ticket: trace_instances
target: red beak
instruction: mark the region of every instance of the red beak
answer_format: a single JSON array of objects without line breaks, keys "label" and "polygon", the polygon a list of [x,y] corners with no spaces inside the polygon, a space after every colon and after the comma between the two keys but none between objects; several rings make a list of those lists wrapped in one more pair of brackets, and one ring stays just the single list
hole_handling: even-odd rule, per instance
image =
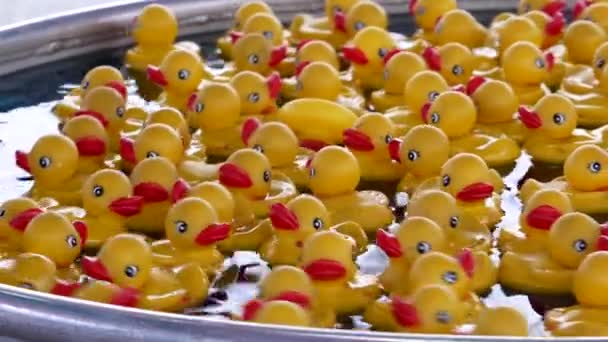
[{"label": "red beak", "polygon": [[127,97],[127,89],[123,82],[117,81],[109,81],[105,86],[115,89],[123,98],[124,99],[128,98]]},{"label": "red beak", "polygon": [[376,245],[382,250],[386,253],[389,258],[398,258],[403,256],[403,252],[399,241],[393,234],[389,233],[382,229],[377,231],[376,238]]},{"label": "red beak", "polygon": [[345,46],[342,48],[342,52],[346,60],[354,64],[361,65],[365,65],[369,63],[369,60],[366,55],[364,51],[363,51],[357,47],[351,46]]},{"label": "red beak", "polygon": [[132,288],[120,288],[112,297],[110,304],[126,307],[136,307],[139,301],[140,295],[140,291],[136,289]]},{"label": "red beak", "polygon": [[559,13],[565,9],[567,5],[566,1],[564,0],[555,0],[548,3],[544,6],[542,10],[550,16],[554,16],[555,14]]},{"label": "red beak", "polygon": [[399,324],[405,327],[412,327],[416,326],[420,324],[420,319],[417,310],[415,306],[409,302],[402,299],[396,296],[392,296],[391,301],[392,311],[393,315]]},{"label": "red beak", "polygon": [[430,69],[436,71],[441,71],[441,57],[437,49],[436,49],[432,47],[427,47],[424,51],[422,55]]},{"label": "red beak", "polygon": [[303,293],[296,291],[285,291],[270,300],[281,300],[291,302],[297,304],[306,309],[311,306],[311,300],[309,296]]},{"label": "red beak", "polygon": [[30,169],[28,158],[28,154],[24,152],[20,151],[16,151],[15,154],[16,165],[20,168],[29,173],[31,173],[31,167]]},{"label": "red beak", "polygon": [[296,65],[295,74],[297,76],[301,75],[300,74],[304,69],[307,66],[312,62],[308,61],[303,61]]},{"label": "red beak", "polygon": [[310,139],[301,139],[299,143],[300,147],[301,147],[317,152],[329,145],[325,142],[320,140]]},{"label": "red beak", "polygon": [[188,97],[187,108],[191,111],[195,111],[195,106],[198,100],[198,96],[196,93],[192,93],[194,94],[191,94],[189,98]]},{"label": "red beak", "polygon": [[394,56],[401,52],[401,50],[397,49],[392,49],[387,53],[383,59],[383,63],[386,65]]},{"label": "red beak", "polygon": [[271,220],[273,227],[280,230],[286,230],[293,231],[299,229],[299,224],[298,217],[284,204],[280,203],[276,203],[271,206],[269,216]]},{"label": "red beak", "polygon": [[529,226],[539,229],[544,230],[549,230],[554,222],[562,216],[562,212],[552,206],[548,205],[542,205],[535,208],[528,213],[526,217],[526,221]]},{"label": "red beak", "polygon": [[588,0],[577,0],[573,8],[573,13],[574,19],[578,19],[582,13],[586,8],[592,4],[592,1]]},{"label": "red beak", "polygon": [[247,145],[250,138],[253,133],[258,129],[261,124],[261,122],[255,118],[248,118],[243,124],[241,131],[241,138],[244,144]]},{"label": "red beak", "polygon": [[129,197],[125,197],[121,198],[115,200],[110,203],[109,208],[112,212],[124,217],[129,217],[138,214],[141,210],[144,202],[144,198],[139,196],[133,196]]},{"label": "red beak", "polygon": [[244,33],[236,31],[233,31],[229,33],[232,44],[234,44],[240,39],[244,36]]},{"label": "red beak", "polygon": [[558,11],[558,13],[554,15],[550,21],[546,24],[545,29],[545,33],[548,35],[552,36],[556,36],[562,33],[563,30],[566,23],[565,19],[562,13]]},{"label": "red beak", "polygon": [[518,111],[519,113],[519,117],[522,122],[527,128],[532,129],[537,129],[541,127],[542,125],[542,120],[540,116],[535,112],[530,110],[524,106],[520,106]]},{"label": "red beak", "polygon": [[189,185],[186,181],[182,179],[178,179],[174,184],[171,192],[172,202],[174,203],[186,197],[188,194],[190,190],[190,186]]},{"label": "red beak", "polygon": [[268,87],[270,97],[273,99],[277,99],[280,93],[280,92],[282,85],[281,78],[278,72],[273,72],[268,78],[266,82]]},{"label": "red beak", "polygon": [[424,122],[428,124],[429,122],[429,114],[432,103],[430,102],[428,102],[424,104],[421,109],[421,117],[423,121]]},{"label": "red beak", "polygon": [[402,141],[399,139],[394,138],[388,145],[389,154],[392,160],[401,163],[400,152]]},{"label": "red beak", "polygon": [[82,116],[90,116],[96,119],[105,127],[109,126],[109,122],[107,118],[102,114],[96,111],[88,110],[81,110],[83,111],[79,111],[74,114],[75,117]]},{"label": "red beak", "polygon": [[219,169],[219,179],[220,183],[226,186],[236,188],[248,188],[252,186],[253,182],[250,177],[248,173],[243,169],[235,164],[229,163],[224,163]]},{"label": "red beak", "polygon": [[272,67],[274,67],[281,63],[287,56],[287,46],[283,45],[281,45],[281,46],[273,48],[271,52],[271,54],[269,64]]},{"label": "red beak", "polygon": [[55,286],[51,289],[50,293],[57,295],[69,297],[70,296],[77,290],[80,288],[80,284],[76,283],[71,283],[58,279],[56,282]]},{"label": "red beak", "polygon": [[462,84],[459,84],[454,86],[450,89],[453,91],[460,92],[464,94],[466,94],[466,86]]},{"label": "red beak", "polygon": [[600,232],[600,236],[598,239],[597,246],[597,250],[606,251],[608,251],[608,227],[606,223],[604,223],[601,227]]},{"label": "red beak", "polygon": [[139,196],[143,198],[144,202],[151,203],[161,202],[168,200],[170,196],[168,191],[164,187],[157,183],[153,182],[143,182],[136,185],[133,192],[135,196]]},{"label": "red beak", "polygon": [[126,137],[122,137],[120,140],[120,154],[123,159],[124,160],[130,163],[134,164],[137,162],[136,159],[134,145],[134,141],[131,139]]},{"label": "red beak", "polygon": [[470,96],[474,94],[480,86],[484,84],[486,82],[486,78],[479,76],[473,76],[469,81],[466,86],[466,94]]},{"label": "red beak", "polygon": [[230,225],[226,223],[222,224],[212,224],[208,226],[203,230],[199,233],[195,240],[197,244],[203,246],[207,246],[218,242],[224,240],[229,237],[231,229]]},{"label": "red beak", "polygon": [[168,80],[167,80],[165,75],[164,74],[159,68],[155,66],[149,65],[147,69],[147,75],[149,80],[158,85],[162,87],[164,87],[168,85]]},{"label": "red beak", "polygon": [[463,248],[461,252],[457,257],[463,269],[469,278],[472,278],[474,274],[475,268],[475,263],[474,256],[472,252],[469,248]]},{"label": "red beak", "polygon": [[351,128],[344,130],[343,135],[344,144],[349,148],[353,150],[358,151],[364,152],[373,151],[375,147],[370,137],[366,134],[356,129]]},{"label": "red beak", "polygon": [[249,321],[253,320],[258,311],[261,309],[264,304],[265,303],[261,300],[257,299],[253,299],[246,303],[243,308],[243,313],[242,317],[244,321]]},{"label": "red beak", "polygon": [[410,0],[409,3],[409,13],[412,15],[414,15],[415,9],[417,2],[417,0]]},{"label": "red beak", "polygon": [[104,281],[112,282],[112,280],[107,269],[99,259],[95,257],[83,256],[81,260],[81,265],[84,273],[89,276],[96,279]]},{"label": "red beak", "polygon": [[456,197],[460,200],[466,202],[471,202],[485,199],[491,197],[494,190],[494,186],[492,184],[479,182],[480,183],[475,183],[467,186],[459,192]]},{"label": "red beak", "polygon": [[304,271],[310,276],[312,280],[325,281],[337,280],[345,276],[347,272],[346,268],[339,262],[334,260],[326,259],[319,259],[312,262],[304,267]]},{"label": "red beak", "polygon": [[10,220],[9,224],[12,228],[22,232],[26,229],[27,225],[31,222],[32,219],[44,212],[41,208],[33,208],[24,211],[20,213],[15,216]]},{"label": "red beak", "polygon": [[335,29],[338,31],[345,33],[347,32],[346,27],[346,14],[341,11],[337,11],[334,15],[334,19]]},{"label": "red beak", "polygon": [[81,240],[81,247],[84,246],[87,240],[88,236],[88,228],[86,224],[82,221],[74,221],[72,224],[75,229],[79,235]]},{"label": "red beak", "polygon": [[555,56],[553,53],[549,52],[545,54],[545,57],[547,64],[548,71],[551,71],[553,68],[555,64]]},{"label": "red beak", "polygon": [[106,142],[102,139],[98,137],[92,136],[86,136],[88,137],[83,137],[76,140],[76,145],[80,155],[83,156],[100,156],[105,154],[106,150]]},{"label": "red beak", "polygon": [[310,42],[315,41],[312,39],[303,39],[298,43],[296,47],[296,51],[297,51],[301,50],[304,46]]}]

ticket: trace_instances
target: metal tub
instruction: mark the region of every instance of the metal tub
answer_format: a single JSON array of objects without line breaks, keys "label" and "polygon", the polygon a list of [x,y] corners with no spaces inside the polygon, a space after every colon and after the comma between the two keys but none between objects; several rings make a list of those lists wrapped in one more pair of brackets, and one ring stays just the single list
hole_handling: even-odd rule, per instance
[{"label": "metal tub", "polygon": [[[455,336],[416,335],[321,329],[308,329],[265,326],[206,318],[122,308],[59,297],[0,285],[0,340],[68,341],[75,340],[100,341],[185,341],[189,340],[208,341],[309,341],[317,338],[326,341],[465,341],[516,341],[520,339]],[[54,73],[70,71],[82,75],[86,70],[73,70],[70,60],[84,55],[95,56],[97,65],[106,58],[120,58],[125,47],[131,43],[124,33],[127,24],[145,4],[152,2],[165,3],[174,9],[180,21],[180,35],[188,37],[196,36],[199,43],[211,43],[230,26],[232,14],[238,5],[238,1],[219,0],[172,0],[158,1],[134,0],[71,12],[0,28],[0,93],[30,89],[34,94],[23,94],[31,104],[33,95],[41,100],[56,90],[47,77],[51,73],[40,73],[41,66],[53,62]],[[268,0],[278,16],[286,22],[298,12],[321,13],[324,0]],[[461,6],[486,19],[500,11],[513,10],[518,0],[460,0]],[[392,30],[402,30],[412,26],[407,11],[407,0],[378,0],[392,16]],[[20,105],[18,101],[4,106],[8,108]],[[41,79],[47,86],[38,85]]]}]

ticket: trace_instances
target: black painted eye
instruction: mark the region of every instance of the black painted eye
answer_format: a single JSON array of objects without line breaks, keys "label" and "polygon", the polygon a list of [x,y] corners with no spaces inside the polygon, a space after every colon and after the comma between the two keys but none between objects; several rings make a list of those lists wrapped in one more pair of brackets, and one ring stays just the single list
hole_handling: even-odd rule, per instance
[{"label": "black painted eye", "polygon": [[546,64],[544,59],[539,57],[535,61],[535,65],[540,69],[541,69],[545,68]]},{"label": "black painted eye", "polygon": [[378,48],[378,55],[382,58],[384,58],[388,53],[388,49],[384,48],[380,48],[379,50]]},{"label": "black painted eye", "polygon": [[435,91],[432,91],[428,93],[428,97],[429,101],[433,101],[440,95],[439,92]]},{"label": "black painted eye", "polygon": [[414,161],[415,161],[420,158],[420,153],[418,151],[414,150],[410,150],[408,153],[408,159],[413,162]]},{"label": "black painted eye", "polygon": [[184,233],[188,230],[188,224],[183,221],[177,221],[175,224],[176,229],[179,233],[183,234]]},{"label": "black painted eye", "polygon": [[457,76],[459,76],[463,74],[464,73],[464,69],[463,67],[459,65],[455,65],[452,69],[452,73]]},{"label": "black painted eye", "polygon": [[597,173],[601,171],[602,167],[600,163],[598,162],[591,162],[588,167],[589,170],[593,173]]},{"label": "black painted eye", "polygon": [[559,125],[563,124],[566,120],[566,118],[564,114],[562,113],[557,113],[553,115],[553,120],[555,124]]},{"label": "black painted eye", "polygon": [[384,138],[385,143],[388,144],[393,140],[393,137],[389,134],[387,134]]},{"label": "black painted eye", "polygon": [[420,242],[418,242],[416,246],[416,249],[419,254],[424,254],[429,252],[430,250],[431,252],[432,247],[428,242],[422,241]]},{"label": "black painted eye", "polygon": [[41,168],[48,168],[52,163],[51,159],[49,157],[45,156],[39,158],[39,162],[38,162]]},{"label": "black painted eye", "polygon": [[459,217],[457,216],[454,216],[450,217],[450,223],[449,221],[450,227],[455,228],[459,225]]},{"label": "black painted eye", "polygon": [[446,311],[438,311],[435,317],[437,322],[443,324],[449,324],[451,321],[452,320],[450,314]]},{"label": "black painted eye", "polygon": [[89,85],[90,87],[90,83],[89,81],[85,81],[82,86],[83,91],[84,90],[88,89]]},{"label": "black painted eye", "polygon": [[252,149],[253,149],[261,153],[264,153],[264,149],[261,145],[257,144],[252,147]]},{"label": "black painted eye", "polygon": [[150,158],[148,159],[159,157],[159,154],[157,152],[153,151],[150,151],[146,154],[146,158]]},{"label": "black painted eye", "polygon": [[121,106],[116,109],[116,115],[120,118],[122,118],[124,116],[125,112],[125,108]]},{"label": "black painted eye", "polygon": [[137,266],[133,265],[129,265],[125,267],[124,272],[127,277],[132,278],[136,277],[139,271],[139,269]]},{"label": "black painted eye", "polygon": [[449,175],[444,175],[442,178],[442,183],[444,187],[446,187],[450,185],[451,181],[451,179]]},{"label": "black painted eye", "polygon": [[195,110],[197,113],[201,113],[205,108],[205,105],[203,103],[199,102],[195,105]]},{"label": "black painted eye", "polygon": [[588,245],[586,241],[581,239],[579,239],[574,242],[573,247],[577,252],[581,253],[585,251],[587,249]]},{"label": "black painted eye", "polygon": [[260,100],[260,96],[259,93],[255,92],[253,92],[248,95],[248,101],[252,103],[256,103]]},{"label": "black painted eye", "polygon": [[358,31],[364,28],[365,28],[366,24],[361,21],[357,21],[356,23],[355,21],[354,27],[355,31]]},{"label": "black painted eye", "polygon": [[66,242],[70,248],[74,248],[74,247],[78,246],[78,241],[76,236],[72,235],[68,235],[66,238]]},{"label": "black painted eye", "polygon": [[190,71],[189,71],[185,69],[182,69],[178,71],[178,78],[181,80],[185,80],[189,78],[190,76]]},{"label": "black painted eye", "polygon": [[314,177],[316,173],[316,170],[313,168],[309,168],[309,175],[310,177]]},{"label": "black painted eye", "polygon": [[102,186],[96,185],[93,188],[93,194],[95,197],[99,197],[103,196],[104,192],[104,190]]},{"label": "black painted eye", "polygon": [[273,39],[273,32],[271,31],[263,31],[263,35],[266,39],[271,40]]},{"label": "black painted eye", "polygon": [[430,122],[434,124],[438,123],[440,121],[440,117],[439,113],[435,112],[433,112],[430,116]]},{"label": "black painted eye", "polygon": [[442,280],[446,283],[450,285],[451,285],[455,284],[458,280],[458,276],[456,272],[452,271],[446,271],[442,276]]},{"label": "black painted eye", "polygon": [[269,182],[271,179],[271,171],[269,170],[265,170],[263,174],[263,178],[265,182]]},{"label": "black painted eye", "polygon": [[0,209],[0,217],[3,217],[4,216],[6,211],[4,210],[6,209]]},{"label": "black painted eye", "polygon": [[319,218],[315,218],[313,221],[313,227],[317,230],[321,229],[322,228],[324,224],[322,220]]},{"label": "black painted eye", "polygon": [[258,64],[260,59],[258,55],[256,54],[250,54],[248,57],[248,62],[251,64]]},{"label": "black painted eye", "polygon": [[601,58],[599,58],[596,62],[596,64],[595,62],[596,67],[601,69],[605,66],[606,62],[605,59]]}]

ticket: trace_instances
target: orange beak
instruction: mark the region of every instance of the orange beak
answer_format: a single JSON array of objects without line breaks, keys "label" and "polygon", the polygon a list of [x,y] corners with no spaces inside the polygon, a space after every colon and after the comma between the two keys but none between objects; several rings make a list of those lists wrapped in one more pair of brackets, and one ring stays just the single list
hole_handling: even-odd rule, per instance
[{"label": "orange beak", "polygon": [[280,230],[294,231],[299,229],[299,221],[297,216],[284,204],[280,203],[276,203],[271,206],[269,216],[271,220],[273,227]]},{"label": "orange beak", "polygon": [[197,244],[203,246],[207,246],[218,242],[224,240],[229,237],[231,229],[230,224],[212,224],[208,226],[198,234],[195,240]]},{"label": "orange beak", "polygon": [[221,184],[228,187],[237,188],[248,188],[253,186],[253,182],[250,177],[248,173],[243,169],[235,164],[229,163],[224,163],[219,169],[219,180]]},{"label": "orange beak", "polygon": [[346,14],[341,11],[337,11],[334,15],[334,21],[335,29],[338,31],[345,33],[347,32],[346,27]]},{"label": "orange beak", "polygon": [[88,228],[86,224],[82,221],[74,221],[72,224],[75,229],[79,235],[79,236],[81,240],[81,247],[84,246],[87,240],[88,234]]},{"label": "orange beak", "polygon": [[253,133],[258,129],[261,124],[261,123],[258,119],[254,118],[248,118],[243,124],[241,131],[241,138],[244,144],[247,145],[250,138]]},{"label": "orange beak", "polygon": [[549,230],[554,222],[562,216],[562,212],[552,206],[548,205],[542,205],[535,208],[528,213],[526,217],[526,221],[529,226],[539,229],[544,230]]},{"label": "orange beak", "polygon": [[432,47],[427,47],[424,51],[422,55],[427,64],[430,69],[438,72],[441,71],[441,57],[437,49],[436,49]]},{"label": "orange beak", "polygon": [[24,231],[33,218],[34,218],[45,211],[37,207],[23,211],[15,216],[10,220],[9,224],[12,228],[22,232]]},{"label": "orange beak", "polygon": [[106,142],[102,139],[98,137],[92,136],[87,136],[79,138],[75,142],[80,156],[103,156],[106,152]]},{"label": "orange beak", "polygon": [[31,173],[31,169],[29,165],[28,156],[28,154],[22,151],[16,151],[15,154],[16,165],[20,168],[29,173]]},{"label": "orange beak", "polygon": [[392,160],[401,163],[400,151],[402,143],[403,142],[399,139],[394,138],[388,145],[389,154]]},{"label": "orange beak", "polygon": [[133,192],[135,196],[139,196],[143,198],[144,202],[151,203],[162,202],[168,200],[170,196],[168,191],[164,187],[157,183],[153,182],[143,182],[136,185]]},{"label": "orange beak", "polygon": [[167,80],[165,75],[164,74],[159,68],[155,66],[149,65],[147,68],[147,75],[149,80],[159,86],[164,87],[168,85],[168,80]]},{"label": "orange beak", "polygon": [[463,269],[469,278],[472,278],[474,274],[475,268],[475,263],[474,256],[470,249],[466,248],[463,248],[461,252],[458,256],[457,258]]},{"label": "orange beak", "polygon": [[126,217],[130,217],[140,213],[144,202],[144,198],[140,196],[132,196],[130,197],[125,197],[117,199],[111,202],[108,208],[113,212],[121,216]]},{"label": "orange beak", "polygon": [[345,276],[347,272],[346,268],[339,262],[334,260],[326,259],[319,259],[310,263],[304,267],[304,271],[310,276],[312,280],[323,281],[330,281],[339,279]]},{"label": "orange beak", "polygon": [[137,163],[136,159],[134,145],[134,141],[131,139],[126,137],[122,137],[120,140],[120,154],[123,160],[133,164]]},{"label": "orange beak", "polygon": [[81,110],[83,111],[79,111],[74,114],[74,117],[83,116],[90,116],[96,119],[105,127],[109,126],[109,122],[107,118],[102,114],[98,112],[90,110]]},{"label": "orange beak", "polygon": [[420,319],[416,307],[411,303],[396,296],[392,296],[391,301],[392,311],[393,315],[399,324],[405,327],[414,327],[420,325]]},{"label": "orange beak", "polygon": [[457,195],[457,199],[466,202],[472,202],[486,199],[491,197],[494,189],[494,185],[487,183],[479,182],[467,186],[460,191]]},{"label": "orange beak", "polygon": [[99,259],[95,257],[83,256],[81,260],[81,265],[84,273],[89,276],[96,279],[104,281],[112,282],[112,280],[107,269]]},{"label": "orange beak", "polygon": [[393,234],[389,233],[382,229],[377,231],[376,240],[376,245],[390,258],[398,258],[403,256],[402,248],[398,240]]},{"label": "orange beak", "polygon": [[532,129],[537,129],[541,127],[542,125],[542,120],[540,116],[535,112],[531,110],[530,110],[524,106],[520,106],[519,111],[518,109],[519,114],[519,118],[520,120],[527,128]]},{"label": "orange beak", "polygon": [[268,78],[266,83],[268,88],[270,97],[273,99],[277,99],[280,93],[282,85],[280,74],[276,72],[273,72]]},{"label": "orange beak", "polygon": [[171,193],[172,202],[174,203],[186,197],[188,194],[190,190],[190,186],[186,181],[182,179],[178,179],[174,184]]},{"label": "orange beak", "polygon": [[366,134],[356,129],[350,128],[343,131],[343,139],[344,143],[348,148],[356,151],[365,152],[374,151],[375,147],[370,137]]},{"label": "orange beak", "polygon": [[346,60],[354,64],[361,65],[365,65],[369,63],[369,60],[364,51],[357,47],[351,46],[343,46],[342,51],[343,55]]}]

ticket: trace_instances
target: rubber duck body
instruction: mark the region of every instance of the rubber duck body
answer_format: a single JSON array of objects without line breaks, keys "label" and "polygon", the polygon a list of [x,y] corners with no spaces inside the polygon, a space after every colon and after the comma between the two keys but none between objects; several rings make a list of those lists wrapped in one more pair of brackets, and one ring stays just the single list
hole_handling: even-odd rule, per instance
[{"label": "rubber duck body", "polygon": [[69,137],[75,144],[79,152],[78,167],[78,173],[89,174],[105,167],[106,158],[109,151],[109,138],[103,126],[98,120],[88,116],[80,116],[69,119],[62,128],[62,133]]},{"label": "rubber duck body", "polygon": [[[605,114],[605,109],[608,104],[608,99],[606,90],[608,83],[608,73],[604,65],[605,58],[600,54],[596,57],[595,66],[595,72],[597,76],[597,84],[593,77],[593,71],[588,67],[578,74],[573,73],[571,77],[566,76],[559,93],[569,98],[574,104],[577,111],[579,125],[587,127],[597,127],[608,123],[608,118]],[[572,87],[572,83],[578,83],[577,86],[583,85],[577,88]],[[571,82],[569,87],[567,82]],[[604,50],[605,48],[597,51]]]},{"label": "rubber duck body", "polygon": [[231,86],[235,89],[240,98],[240,104],[241,114],[247,116],[255,116],[266,121],[274,120],[277,109],[276,100],[280,94],[281,86],[281,79],[278,73],[273,73],[267,79],[259,74],[249,71],[242,71],[235,75],[230,81]]},{"label": "rubber duck body", "polygon": [[37,202],[30,198],[24,197],[17,198],[8,200],[1,204],[0,209],[0,257],[12,257],[18,252],[21,246],[21,238],[24,230],[32,219],[44,211]]},{"label": "rubber duck body", "polygon": [[533,105],[541,98],[550,92],[543,83],[548,77],[548,74],[554,66],[554,58],[552,54],[543,55],[539,48],[530,42],[517,42],[510,46],[502,56],[501,63],[504,75],[504,80],[510,84],[522,105]]},{"label": "rubber duck body", "polygon": [[161,311],[177,312],[191,306],[200,304],[207,296],[209,284],[209,280],[203,270],[197,265],[191,263],[177,268],[169,269],[154,266],[151,248],[141,236],[130,234],[119,234],[107,240],[99,251],[96,257],[84,257],[81,261],[84,273],[95,279],[113,283],[124,289],[120,293],[120,297],[112,298],[113,304],[121,303],[122,305]]},{"label": "rubber duck body", "polygon": [[450,11],[458,8],[457,2],[454,0],[442,0],[438,1],[420,0],[410,2],[409,7],[409,13],[413,16],[416,23],[420,30],[416,33],[415,37],[421,38],[432,43],[432,44],[436,43],[435,35],[434,33],[436,25],[443,15]]},{"label": "rubber duck body", "polygon": [[471,49],[481,47],[487,38],[488,30],[473,17],[468,11],[460,9],[454,9],[445,13],[438,21],[434,28],[434,35],[436,44],[440,46],[453,42],[462,44]]},{"label": "rubber duck body", "polygon": [[249,33],[235,40],[233,50],[234,64],[235,72],[246,71],[251,71],[259,73],[263,75],[267,75],[274,71],[287,56],[287,47],[283,45],[276,47],[261,33]]},{"label": "rubber duck body", "polygon": [[472,333],[473,335],[492,336],[518,336],[522,337],[529,336],[529,331],[528,322],[526,318],[522,313],[515,309],[510,307],[495,307],[493,308],[486,308],[481,311],[478,318],[476,320]]},{"label": "rubber duck body", "polygon": [[591,1],[583,0],[581,1],[577,1],[573,9],[574,15],[576,19],[582,19],[590,21],[598,24],[605,32],[608,28],[608,24],[605,18],[608,8],[605,1]]},{"label": "rubber duck body", "polygon": [[540,10],[552,16],[557,13],[563,11],[567,6],[566,1],[562,0],[520,0],[517,8],[519,14],[524,14],[528,12],[536,10]]},{"label": "rubber duck body", "polygon": [[315,154],[309,166],[309,187],[315,196],[321,199],[331,214],[331,221],[336,224],[348,221],[353,221],[361,225],[366,232],[371,233],[389,224],[393,221],[392,211],[388,207],[388,198],[382,193],[375,191],[355,191],[360,179],[360,169],[356,157],[346,149],[334,146],[330,146],[322,149]]},{"label": "rubber duck body", "polygon": [[243,32],[243,27],[249,18],[259,13],[273,14],[271,7],[263,1],[249,1],[244,3],[235,11],[233,27],[223,36],[218,39],[217,44],[223,59],[228,60],[232,59],[233,38],[231,34],[233,32],[239,33]]},{"label": "rubber duck body", "polygon": [[451,42],[444,45],[438,48],[429,47],[425,49],[422,55],[424,57],[429,68],[440,73],[450,86],[454,86],[466,83],[472,75],[475,68],[475,58],[471,50],[463,44]]}]

